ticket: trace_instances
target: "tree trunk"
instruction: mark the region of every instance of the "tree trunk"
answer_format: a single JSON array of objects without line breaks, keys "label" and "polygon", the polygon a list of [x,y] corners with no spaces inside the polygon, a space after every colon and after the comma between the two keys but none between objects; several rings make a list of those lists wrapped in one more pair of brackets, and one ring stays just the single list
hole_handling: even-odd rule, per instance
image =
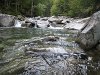
[{"label": "tree trunk", "polygon": [[31,9],[31,18],[33,15],[33,0],[32,0]]}]

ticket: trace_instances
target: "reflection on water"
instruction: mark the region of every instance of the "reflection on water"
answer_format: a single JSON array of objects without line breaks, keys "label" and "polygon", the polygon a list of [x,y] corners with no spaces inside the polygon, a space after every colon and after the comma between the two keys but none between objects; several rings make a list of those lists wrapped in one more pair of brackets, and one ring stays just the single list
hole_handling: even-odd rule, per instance
[{"label": "reflection on water", "polygon": [[100,69],[100,57],[99,59],[100,52],[96,51],[89,51],[85,52],[81,49],[79,47],[75,42],[75,37],[77,33],[78,32],[74,30],[56,29],[34,29],[28,28],[1,28],[0,31],[0,50],[0,75],[39,75],[100,75],[99,71]]}]

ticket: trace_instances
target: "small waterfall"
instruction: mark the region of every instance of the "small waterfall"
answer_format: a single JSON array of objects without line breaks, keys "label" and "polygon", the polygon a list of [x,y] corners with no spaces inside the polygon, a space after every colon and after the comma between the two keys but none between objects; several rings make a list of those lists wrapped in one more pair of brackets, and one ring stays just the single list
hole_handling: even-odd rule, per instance
[{"label": "small waterfall", "polygon": [[18,20],[16,20],[15,23],[15,27],[21,27],[21,22]]}]

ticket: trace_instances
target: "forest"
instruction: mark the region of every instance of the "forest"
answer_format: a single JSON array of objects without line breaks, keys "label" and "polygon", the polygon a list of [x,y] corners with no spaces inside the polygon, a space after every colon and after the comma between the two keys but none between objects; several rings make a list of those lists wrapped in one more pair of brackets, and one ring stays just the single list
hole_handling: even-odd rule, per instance
[{"label": "forest", "polygon": [[99,10],[100,6],[100,0],[0,0],[0,12],[2,13],[14,15],[18,15],[31,16],[49,16],[53,15],[58,16],[58,15],[63,16],[78,17],[85,17],[89,16],[95,12],[95,11]]}]

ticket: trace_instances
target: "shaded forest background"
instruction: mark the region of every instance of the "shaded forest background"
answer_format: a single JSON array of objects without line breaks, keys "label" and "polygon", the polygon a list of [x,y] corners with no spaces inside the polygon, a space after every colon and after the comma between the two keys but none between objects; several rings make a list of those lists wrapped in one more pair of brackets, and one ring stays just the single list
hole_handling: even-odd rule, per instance
[{"label": "shaded forest background", "polygon": [[89,16],[100,9],[100,0],[0,0],[0,13],[2,13],[14,15],[18,15],[31,16],[49,16],[53,15],[58,16],[63,16],[78,17],[85,17]]}]

